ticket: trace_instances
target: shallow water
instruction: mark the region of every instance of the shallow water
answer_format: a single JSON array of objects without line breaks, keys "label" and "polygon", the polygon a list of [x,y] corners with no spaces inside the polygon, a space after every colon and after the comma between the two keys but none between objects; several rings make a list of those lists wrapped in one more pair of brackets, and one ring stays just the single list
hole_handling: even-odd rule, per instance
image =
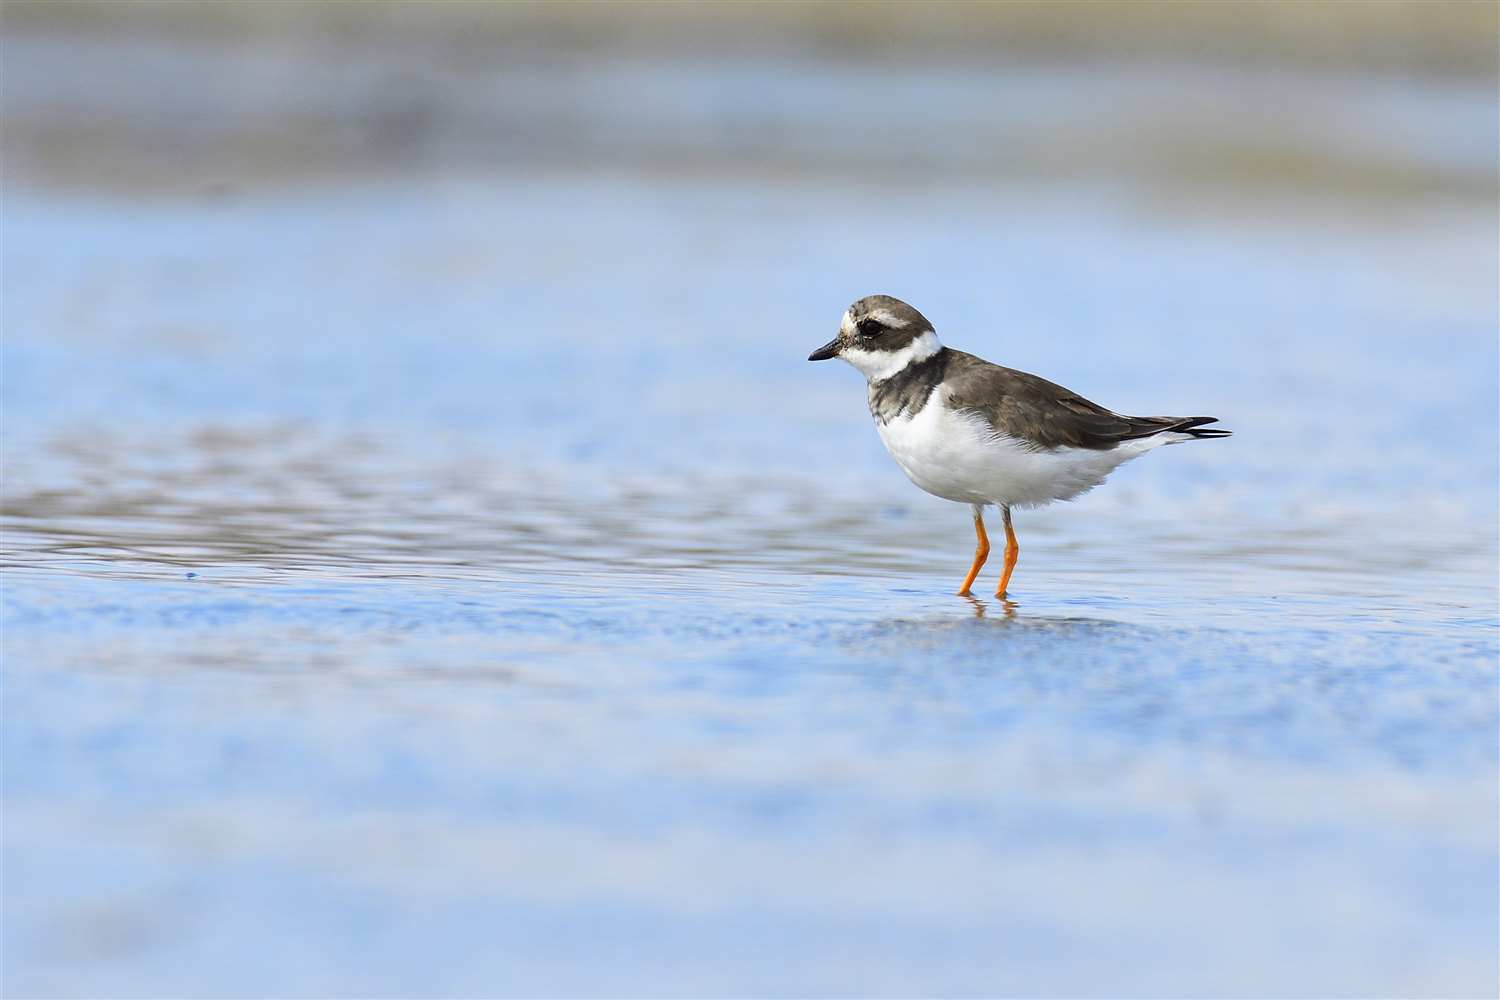
[{"label": "shallow water", "polygon": [[[19,994],[608,994],[1483,995],[1497,985],[1497,371],[1494,201],[1481,190],[1369,204],[1294,193],[1180,203],[1075,177],[994,183],[963,161],[928,186],[901,170],[851,186],[818,169],[731,176],[653,173],[627,163],[553,174],[525,167],[258,185],[191,198],[12,184],[4,202],[5,992]],[[1051,377],[1121,410],[1220,414],[1235,438],[1156,451],[1077,503],[1018,515],[1022,552],[1012,603],[952,597],[973,545],[967,512],[910,488],[879,449],[854,372],[805,362],[851,298],[876,290],[918,302],[953,345]],[[1426,126],[1422,155],[1437,174],[1474,161],[1473,133]],[[1465,121],[1492,98],[1425,93],[1395,119]],[[809,136],[849,81],[812,75]],[[1078,101],[1089,81],[1042,76],[1031,100]],[[589,84],[678,93],[653,71]],[[1382,152],[1406,164],[1411,130],[1375,130]],[[1333,80],[1319,98],[1338,111],[1370,92]]]}]

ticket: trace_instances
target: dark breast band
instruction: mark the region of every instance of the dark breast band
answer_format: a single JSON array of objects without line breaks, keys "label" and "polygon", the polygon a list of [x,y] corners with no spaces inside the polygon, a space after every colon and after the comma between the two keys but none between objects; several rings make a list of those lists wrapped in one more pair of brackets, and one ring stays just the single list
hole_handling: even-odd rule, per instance
[{"label": "dark breast band", "polygon": [[903,415],[915,416],[927,405],[934,390],[943,380],[953,352],[944,347],[925,359],[911,363],[887,379],[870,385],[868,395],[870,412],[877,422],[884,425]]}]

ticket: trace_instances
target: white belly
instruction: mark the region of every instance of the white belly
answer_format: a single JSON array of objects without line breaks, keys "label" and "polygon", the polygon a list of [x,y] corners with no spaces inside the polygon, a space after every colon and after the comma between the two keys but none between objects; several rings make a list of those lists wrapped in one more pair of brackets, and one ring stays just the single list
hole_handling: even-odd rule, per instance
[{"label": "white belly", "polygon": [[938,497],[962,503],[1030,506],[1071,499],[1099,485],[1119,464],[1160,444],[1182,439],[1184,435],[1162,435],[1125,442],[1111,450],[1064,448],[1048,451],[1030,450],[1011,437],[995,436],[982,418],[949,410],[933,398],[916,416],[902,416],[883,425],[875,421],[884,445],[910,480],[920,488]]}]

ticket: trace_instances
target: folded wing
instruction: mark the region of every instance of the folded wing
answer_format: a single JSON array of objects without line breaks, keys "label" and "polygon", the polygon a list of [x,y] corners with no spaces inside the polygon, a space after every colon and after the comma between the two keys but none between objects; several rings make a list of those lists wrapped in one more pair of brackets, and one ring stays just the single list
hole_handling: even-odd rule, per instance
[{"label": "folded wing", "polygon": [[1038,376],[1000,366],[956,350],[944,376],[951,407],[983,417],[996,433],[1022,441],[1034,448],[1048,450],[1065,447],[1107,450],[1127,441],[1165,433],[1182,433],[1194,438],[1226,437],[1231,431],[1200,427],[1218,420],[1214,417],[1131,416],[1118,414]]}]

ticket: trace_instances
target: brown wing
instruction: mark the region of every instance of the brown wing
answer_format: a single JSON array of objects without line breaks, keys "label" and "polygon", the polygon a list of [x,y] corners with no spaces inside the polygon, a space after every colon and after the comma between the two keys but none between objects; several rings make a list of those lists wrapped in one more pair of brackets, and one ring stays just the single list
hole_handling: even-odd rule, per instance
[{"label": "brown wing", "polygon": [[1169,431],[1183,431],[1199,436],[1225,436],[1228,432],[1214,430],[1194,432],[1191,428],[1216,420],[1210,417],[1135,417],[1118,414],[1038,376],[999,366],[956,350],[944,376],[950,407],[981,415],[997,432],[1026,442],[1039,449],[1066,447],[1109,450],[1123,441]]}]

